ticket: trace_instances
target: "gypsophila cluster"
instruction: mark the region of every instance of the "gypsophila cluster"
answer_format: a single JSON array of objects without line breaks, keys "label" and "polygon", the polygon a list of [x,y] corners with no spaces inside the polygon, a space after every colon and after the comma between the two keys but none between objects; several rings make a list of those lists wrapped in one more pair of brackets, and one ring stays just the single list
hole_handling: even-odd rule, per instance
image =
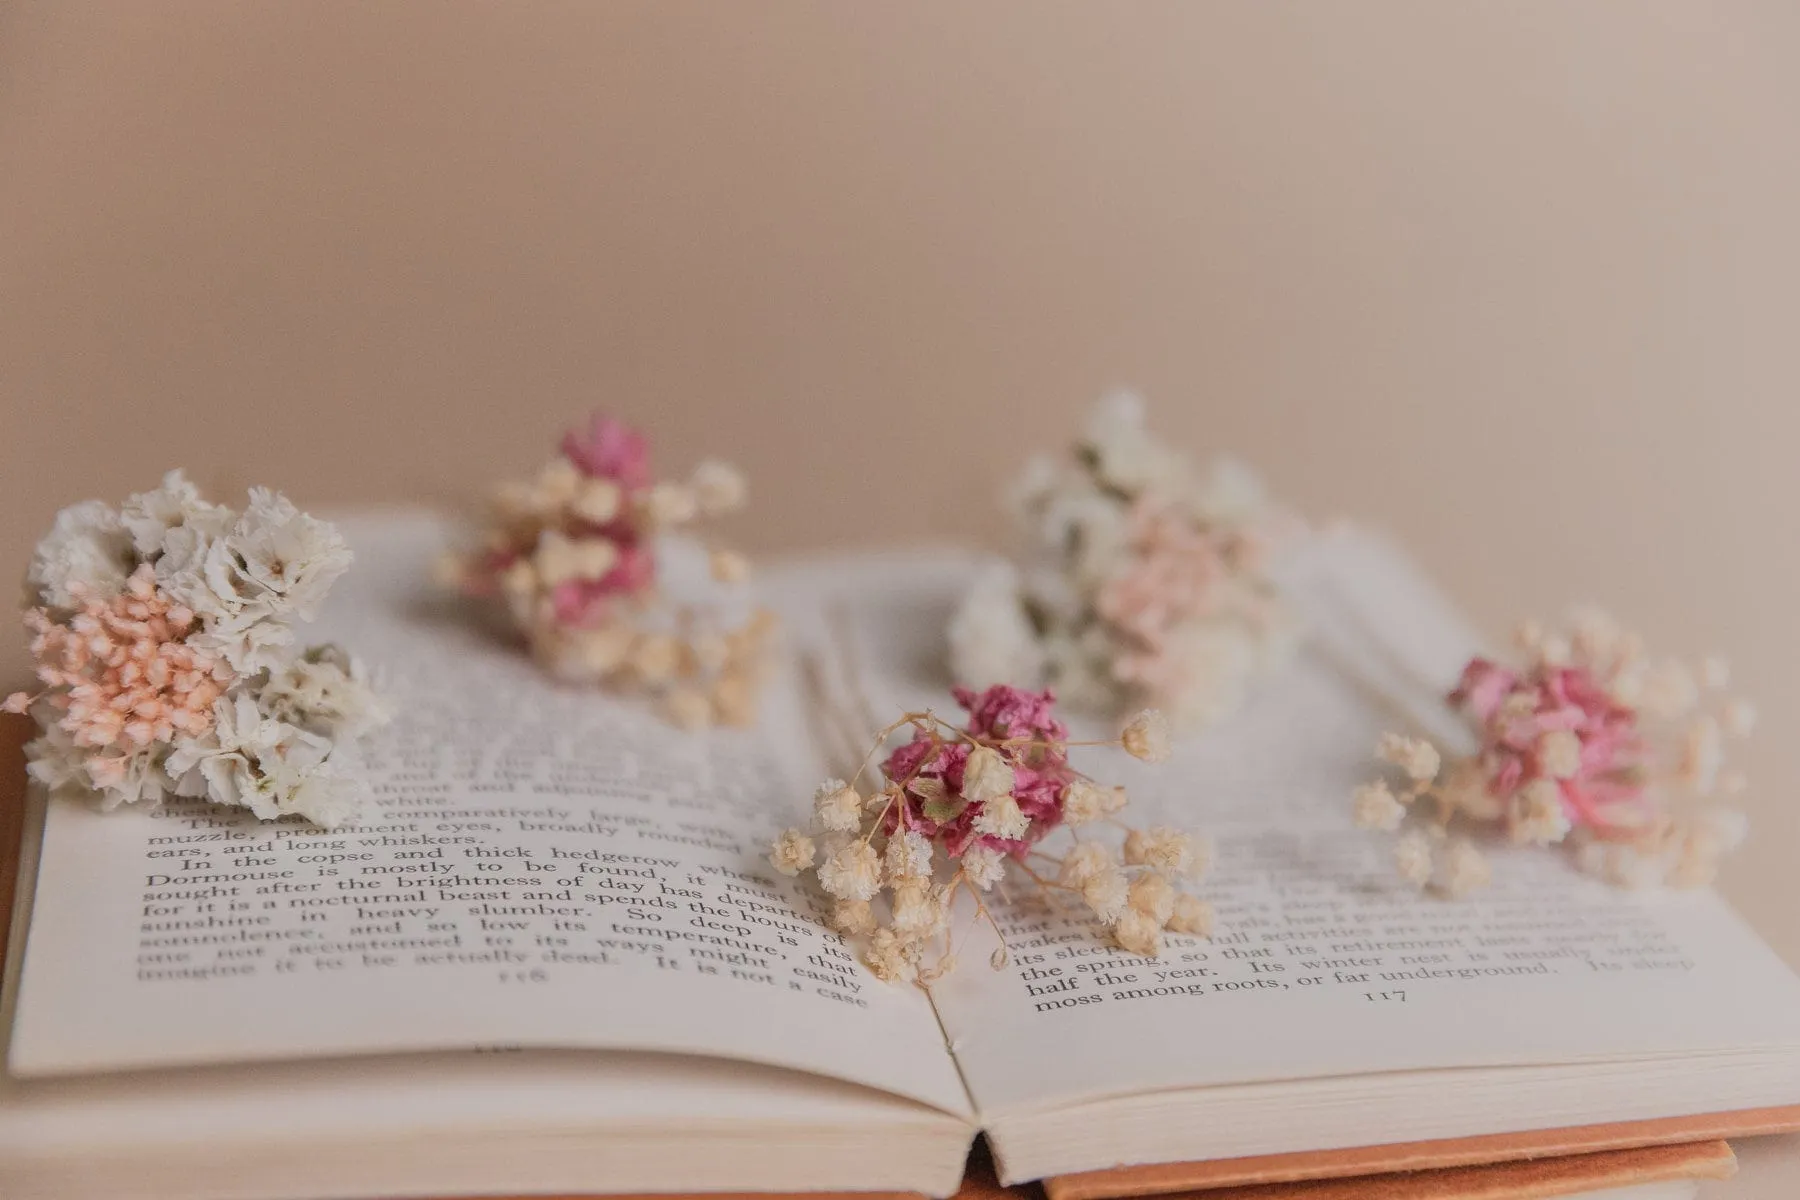
[{"label": "gypsophila cluster", "polygon": [[1470,661],[1449,701],[1467,718],[1479,746],[1473,754],[1452,759],[1429,742],[1395,733],[1384,736],[1377,755],[1407,781],[1397,790],[1381,779],[1354,792],[1353,817],[1360,827],[1399,833],[1394,853],[1399,874],[1413,885],[1458,895],[1487,884],[1491,866],[1467,834],[1496,831],[1515,844],[1568,846],[1581,868],[1620,886],[1700,886],[1714,879],[1720,858],[1744,840],[1746,819],[1723,801],[1744,791],[1745,777],[1725,765],[1726,741],[1750,734],[1756,713],[1747,702],[1725,696],[1729,672],[1720,660],[1708,659],[1698,667],[1646,657],[1641,639],[1602,612],[1578,612],[1566,636],[1529,623],[1518,633],[1524,664],[1511,668],[1480,657]]},{"label": "gypsophila cluster", "polygon": [[[959,688],[953,694],[967,715],[959,726],[928,712],[909,713],[882,731],[855,780],[828,779],[814,794],[812,830],[786,829],[775,842],[769,860],[789,877],[810,870],[833,903],[831,923],[840,933],[864,939],[865,962],[883,980],[931,983],[956,963],[953,917],[959,900],[966,896],[976,915],[1000,932],[990,910],[993,890],[1008,878],[1080,904],[1120,947],[1141,954],[1158,955],[1166,932],[1210,936],[1212,908],[1180,886],[1205,870],[1207,847],[1185,833],[1166,828],[1130,829],[1118,819],[1127,799],[1123,789],[1098,783],[1069,764],[1070,742],[1066,727],[1053,714],[1053,694],[997,685],[980,692]],[[1168,755],[1169,733],[1162,715],[1148,710],[1132,719],[1116,743],[1141,760],[1160,761]],[[887,754],[879,769],[883,782],[865,795],[861,780],[893,735],[908,729],[912,738]],[[1059,854],[1046,846],[1046,839],[1063,830],[1070,838]],[[1004,935],[991,965],[1006,964]]]},{"label": "gypsophila cluster", "polygon": [[978,577],[949,626],[952,674],[971,687],[1000,682],[1052,686],[1069,704],[1111,714],[1153,705],[1185,728],[1203,724],[1236,709],[1253,677],[1294,643],[1292,621],[1276,595],[1265,563],[1271,542],[1292,520],[1271,506],[1254,476],[1240,464],[1223,460],[1204,470],[1156,439],[1146,430],[1141,399],[1122,392],[1099,403],[1067,460],[1034,459],[1016,488],[1011,503],[1027,544],[1019,561],[995,565]]},{"label": "gypsophila cluster", "polygon": [[[493,495],[491,524],[482,548],[447,562],[448,580],[469,595],[500,598],[537,660],[557,679],[649,695],[672,722],[684,728],[753,724],[774,623],[771,615],[760,608],[736,617],[719,604],[676,599],[668,594],[669,531],[741,508],[747,490],[738,470],[718,461],[703,462],[684,483],[653,478],[646,438],[614,418],[597,415],[564,436],[558,455],[530,482],[505,484]],[[748,562],[734,551],[705,550],[708,587],[740,585],[748,578]]]},{"label": "gypsophila cluster", "polygon": [[269,490],[252,489],[243,512],[207,502],[178,470],[156,490],[132,496],[118,509],[94,500],[64,509],[38,546],[26,578],[26,618],[40,691],[8,696],[5,710],[35,715],[43,732],[27,746],[30,775],[49,789],[97,792],[103,808],[188,796],[246,808],[265,820],[295,814],[329,828],[354,815],[364,796],[354,774],[343,769],[352,743],[388,716],[357,662],[336,646],[295,647],[295,623],[310,619],[352,557],[338,532]]}]

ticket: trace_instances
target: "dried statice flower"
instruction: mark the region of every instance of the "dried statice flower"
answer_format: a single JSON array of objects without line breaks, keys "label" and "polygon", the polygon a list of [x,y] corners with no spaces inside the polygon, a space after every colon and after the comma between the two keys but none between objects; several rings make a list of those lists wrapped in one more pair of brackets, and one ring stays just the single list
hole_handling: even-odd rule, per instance
[{"label": "dried statice flower", "polygon": [[741,508],[747,496],[744,478],[734,467],[712,459],[701,463],[686,482],[654,479],[646,438],[614,418],[597,415],[564,436],[559,453],[532,481],[503,485],[493,496],[491,523],[481,550],[451,557],[444,566],[448,581],[468,595],[501,601],[537,659],[557,679],[648,695],[671,723],[684,728],[754,725],[774,627],[771,613],[733,603],[720,589],[742,591],[750,570],[744,556],[724,549],[699,550],[705,566],[678,579],[683,551],[696,549],[670,531]]},{"label": "dried statice flower", "polygon": [[[818,885],[835,902],[830,924],[848,936],[870,936],[862,957],[880,978],[928,984],[946,974],[956,962],[952,916],[960,902],[1000,933],[989,906],[1003,901],[1002,883],[1012,878],[1079,903],[1125,949],[1152,956],[1160,952],[1164,933],[1210,936],[1212,909],[1179,887],[1204,869],[1205,845],[1173,828],[1125,829],[1124,846],[1093,836],[1094,826],[1110,823],[1125,803],[1123,789],[1100,786],[1069,763],[1070,734],[1055,714],[1053,694],[997,684],[982,691],[957,687],[952,694],[967,716],[957,725],[928,712],[909,712],[880,733],[856,780],[826,779],[813,796],[813,830],[831,847],[814,868],[815,839],[797,828],[784,831],[771,847],[770,862],[781,873],[793,876],[813,867]],[[1136,717],[1118,743],[1144,759],[1160,760],[1166,750],[1167,726],[1158,713]],[[881,782],[866,799],[859,785],[879,757]],[[1071,843],[1057,854],[1047,839],[1067,831]],[[888,739],[907,731],[911,739],[889,750]],[[1008,959],[1003,936],[996,967]]]},{"label": "dried statice flower", "polygon": [[1054,688],[1072,704],[1113,714],[1146,704],[1168,712],[1182,726],[1202,725],[1235,709],[1255,675],[1289,651],[1294,623],[1276,595],[1267,565],[1269,548],[1294,521],[1269,503],[1249,471],[1228,461],[1203,469],[1154,438],[1145,427],[1142,401],[1122,392],[1099,403],[1067,461],[1034,459],[1014,492],[1013,505],[1028,547],[1018,563],[999,563],[977,577],[948,628],[950,666],[957,679],[973,687],[1002,682]]},{"label": "dried statice flower", "polygon": [[1719,860],[1744,840],[1745,818],[1719,801],[1743,789],[1742,776],[1725,768],[1726,740],[1749,736],[1755,711],[1747,702],[1722,695],[1730,674],[1716,657],[1694,668],[1675,660],[1653,661],[1644,652],[1642,640],[1599,610],[1577,612],[1565,634],[1529,622],[1518,632],[1523,661],[1515,667],[1478,657],[1468,664],[1448,702],[1466,718],[1477,744],[1474,753],[1450,758],[1429,741],[1392,732],[1381,739],[1376,756],[1406,778],[1398,791],[1384,779],[1359,786],[1352,795],[1353,820],[1362,828],[1398,833],[1394,862],[1403,880],[1457,896],[1488,885],[1492,867],[1466,833],[1499,835],[1516,845],[1569,846],[1579,867],[1622,887],[1705,885],[1715,877]]},{"label": "dried statice flower", "polygon": [[354,815],[364,796],[354,777],[341,768],[349,745],[388,718],[358,661],[334,645],[295,650],[295,623],[311,618],[352,556],[334,527],[307,515],[277,493],[254,488],[243,512],[207,502],[178,470],[156,489],[132,496],[117,509],[93,500],[64,509],[35,553],[27,577],[27,624],[41,691],[7,696],[4,709],[36,715],[43,733],[27,746],[31,777],[51,789],[94,792],[104,808],[181,796],[248,808],[264,820],[296,814],[329,828]]}]

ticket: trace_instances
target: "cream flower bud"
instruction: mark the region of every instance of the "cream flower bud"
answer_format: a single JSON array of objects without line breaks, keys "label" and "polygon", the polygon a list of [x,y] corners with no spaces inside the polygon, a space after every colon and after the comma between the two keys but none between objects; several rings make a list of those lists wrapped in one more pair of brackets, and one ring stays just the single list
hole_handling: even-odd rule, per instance
[{"label": "cream flower bud", "polygon": [[598,580],[603,578],[617,565],[619,558],[618,546],[607,538],[587,538],[572,543],[569,559],[572,574],[580,579]]},{"label": "cream flower bud", "polygon": [[1123,949],[1151,958],[1159,956],[1162,949],[1162,923],[1152,916],[1136,909],[1127,909],[1118,919],[1112,930],[1114,938]]},{"label": "cream flower bud", "polygon": [[646,634],[636,639],[629,655],[629,665],[645,682],[653,685],[665,682],[674,675],[679,666],[681,656],[680,645],[674,637],[666,634]]},{"label": "cream flower bud", "polygon": [[692,731],[706,728],[712,724],[712,706],[706,694],[698,689],[687,687],[671,689],[663,702],[663,708],[670,722],[678,728]]},{"label": "cream flower bud", "polygon": [[1110,925],[1118,920],[1128,909],[1129,888],[1124,874],[1116,868],[1109,865],[1091,874],[1081,886],[1082,898],[1097,918],[1103,923]]},{"label": "cream flower bud", "polygon": [[1682,781],[1700,795],[1710,795],[1715,789],[1718,776],[1723,764],[1723,733],[1719,721],[1710,716],[1702,716],[1692,722],[1686,732],[1678,773]]},{"label": "cream flower bud", "polygon": [[883,927],[875,930],[865,955],[865,962],[877,977],[888,982],[910,982],[918,977],[919,944],[898,934],[893,929]]},{"label": "cream flower bud", "polygon": [[570,505],[573,514],[583,520],[598,525],[604,525],[613,521],[620,513],[623,497],[619,485],[610,479],[590,478],[582,481]]},{"label": "cream flower bud", "polygon": [[857,840],[844,846],[830,856],[819,866],[818,877],[821,885],[827,893],[838,899],[870,900],[878,893],[880,885],[880,862],[873,849],[865,841]]},{"label": "cream flower bud", "polygon": [[1423,888],[1430,880],[1433,872],[1432,849],[1430,840],[1424,831],[1415,828],[1403,834],[1395,844],[1394,858],[1397,871],[1404,880],[1416,887]]},{"label": "cream flower bud", "polygon": [[1560,843],[1570,830],[1571,824],[1563,807],[1561,789],[1556,782],[1538,778],[1518,792],[1511,824],[1511,835],[1516,842],[1544,845]]},{"label": "cream flower bud", "polygon": [[1173,914],[1176,896],[1176,891],[1167,878],[1160,873],[1149,872],[1141,874],[1130,883],[1128,893],[1128,906],[1134,910],[1154,918],[1159,927],[1167,922]]},{"label": "cream flower bud", "polygon": [[1578,774],[1581,768],[1581,743],[1579,737],[1571,730],[1554,730],[1541,735],[1536,746],[1536,755],[1539,767],[1547,775],[1556,779],[1569,779]]},{"label": "cream flower bud", "polygon": [[569,504],[577,494],[585,478],[574,464],[565,458],[558,457],[547,464],[541,469],[534,483],[538,502],[543,508],[552,509]]},{"label": "cream flower bud", "polygon": [[1173,912],[1165,927],[1172,932],[1191,934],[1210,938],[1213,929],[1214,915],[1212,905],[1190,894],[1183,893],[1176,896]]},{"label": "cream flower bud", "polygon": [[1396,830],[1404,819],[1407,810],[1383,780],[1359,786],[1352,794],[1353,821],[1359,828],[1388,831]]},{"label": "cream flower bud", "polygon": [[969,754],[965,764],[961,792],[964,798],[973,803],[981,803],[1010,795],[1016,781],[1013,769],[996,750],[987,746],[976,746]]},{"label": "cream flower bud", "polygon": [[830,832],[851,832],[859,827],[863,800],[859,794],[841,779],[828,779],[816,789],[813,797],[815,818],[819,829]]},{"label": "cream flower bud", "polygon": [[1078,844],[1066,854],[1059,868],[1058,879],[1060,883],[1073,887],[1080,887],[1096,873],[1115,867],[1113,856],[1106,846],[1094,842],[1083,842]]},{"label": "cream flower bud", "polygon": [[789,828],[779,836],[773,845],[770,856],[771,865],[781,874],[792,877],[813,864],[816,850],[813,840],[798,830]]},{"label": "cream flower bud", "polygon": [[898,933],[928,936],[938,933],[947,917],[938,898],[926,882],[918,880],[907,880],[896,886],[892,900],[893,927]]},{"label": "cream flower bud", "polygon": [[931,874],[932,845],[923,835],[913,830],[897,830],[889,839],[883,858],[888,879],[896,881],[927,878]]},{"label": "cream flower bud", "polygon": [[1725,705],[1722,715],[1722,720],[1724,731],[1734,738],[1744,738],[1750,736],[1756,726],[1758,715],[1757,707],[1748,700],[1735,699]]},{"label": "cream flower bud", "polygon": [[693,492],[683,485],[662,481],[655,484],[639,497],[642,513],[653,526],[665,528],[686,523],[697,515],[698,505]]},{"label": "cream flower bud", "polygon": [[1146,866],[1178,876],[1188,873],[1195,865],[1194,843],[1185,833],[1165,827],[1156,827],[1148,830],[1131,830],[1127,835],[1124,846],[1124,856],[1126,864]]},{"label": "cream flower bud", "polygon": [[842,934],[853,936],[872,933],[876,927],[871,904],[865,900],[837,900],[832,908],[828,922],[833,929]]},{"label": "cream flower bud", "polygon": [[1441,764],[1439,752],[1432,744],[1424,740],[1395,733],[1382,735],[1377,752],[1379,758],[1398,767],[1416,782],[1428,782],[1436,776]]},{"label": "cream flower bud", "polygon": [[734,551],[719,549],[711,552],[709,559],[709,569],[712,577],[715,581],[726,584],[738,584],[748,580],[750,573],[750,565],[745,556]]},{"label": "cream flower bud", "polygon": [[1472,842],[1459,838],[1450,843],[1445,854],[1443,866],[1443,884],[1445,892],[1454,897],[1485,887],[1491,880],[1491,866]]},{"label": "cream flower bud", "polygon": [[1172,751],[1172,740],[1168,720],[1159,710],[1145,709],[1134,716],[1127,724],[1121,734],[1121,745],[1132,756],[1146,762],[1160,763],[1166,760]]},{"label": "cream flower bud", "polygon": [[1009,794],[1003,794],[983,803],[974,820],[974,827],[977,833],[994,836],[1009,840],[1017,840],[1024,837],[1029,827],[1029,818],[1023,813],[1014,797]]},{"label": "cream flower bud", "polygon": [[1086,779],[1076,779],[1065,786],[1062,797],[1062,814],[1065,825],[1080,826],[1099,819],[1106,813],[1106,797],[1103,790]]},{"label": "cream flower bud", "polygon": [[707,460],[697,465],[691,480],[692,490],[701,511],[708,515],[718,515],[742,507],[747,495],[747,486],[743,475],[735,466],[716,460]]},{"label": "cream flower bud", "polygon": [[962,871],[973,885],[983,891],[988,890],[1003,878],[1005,870],[1005,859],[1003,855],[987,846],[977,844],[969,848],[961,858]]}]

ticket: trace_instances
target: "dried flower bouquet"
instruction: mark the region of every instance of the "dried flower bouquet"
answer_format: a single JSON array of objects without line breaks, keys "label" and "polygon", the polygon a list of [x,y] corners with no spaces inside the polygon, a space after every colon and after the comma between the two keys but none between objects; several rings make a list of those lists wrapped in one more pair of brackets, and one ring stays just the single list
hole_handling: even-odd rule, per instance
[{"label": "dried flower bouquet", "polygon": [[1020,562],[997,565],[976,580],[947,631],[952,673],[971,687],[1001,682],[1051,687],[1076,707],[1112,714],[1156,706],[1184,728],[1209,722],[1237,708],[1251,679],[1293,644],[1292,620],[1278,598],[1266,564],[1270,544],[1292,520],[1269,503],[1255,477],[1242,465],[1223,459],[1205,470],[1152,436],[1145,425],[1142,401],[1122,392],[1100,402],[1067,460],[1034,459],[1015,489],[1012,506],[1029,548]]},{"label": "dried flower bouquet", "polygon": [[[1179,886],[1205,869],[1206,846],[1171,828],[1126,829],[1121,853],[1108,841],[1090,836],[1095,826],[1116,826],[1127,799],[1123,789],[1101,785],[1069,764],[1069,750],[1077,744],[1053,712],[1053,694],[997,685],[980,692],[957,688],[953,695],[968,715],[960,727],[928,711],[907,713],[879,733],[856,778],[822,783],[814,797],[813,834],[788,828],[772,846],[771,865],[789,877],[810,869],[834,903],[831,924],[843,934],[868,937],[863,958],[883,980],[931,983],[956,964],[952,919],[960,896],[971,897],[976,914],[1000,932],[985,896],[1011,874],[1047,892],[1077,899],[1126,950],[1150,956],[1160,954],[1164,931],[1208,935],[1212,919],[1210,906]],[[1115,744],[1144,761],[1159,762],[1169,755],[1169,729],[1160,714],[1146,710],[1131,721]],[[864,796],[863,778],[892,735],[908,728],[912,739],[888,753],[879,770],[885,782]],[[1045,849],[1045,839],[1065,828],[1072,842],[1060,855]],[[1007,961],[1003,935],[992,965]]]},{"label": "dried flower bouquet", "polygon": [[[702,517],[718,516],[743,506],[747,488],[738,470],[718,461],[702,462],[686,483],[653,478],[647,439],[613,418],[597,415],[562,438],[560,453],[529,482],[501,485],[492,498],[492,519],[482,548],[447,563],[449,580],[469,595],[500,598],[537,659],[556,678],[654,696],[667,718],[683,727],[753,724],[774,625],[772,614],[758,608],[735,620],[719,605],[673,602],[662,585],[672,544],[662,535]],[[739,553],[716,549],[707,552],[707,572],[714,584],[741,584],[748,576],[748,564]]]},{"label": "dried flower bouquet", "polygon": [[273,492],[254,488],[243,512],[206,502],[177,470],[153,491],[133,495],[118,509],[94,500],[61,510],[52,531],[38,544],[28,575],[26,621],[41,691],[8,696],[4,709],[35,715],[43,733],[27,746],[30,775],[51,790],[82,789],[97,792],[103,807],[160,802],[165,796],[196,797],[249,809],[264,820],[295,814],[330,828],[354,814],[364,796],[353,774],[342,769],[351,742],[387,717],[356,661],[335,645],[296,650],[294,622],[310,619],[353,557],[337,531]]},{"label": "dried flower bouquet", "polygon": [[1523,664],[1509,667],[1480,657],[1469,662],[1448,701],[1466,717],[1478,748],[1451,760],[1430,742],[1398,734],[1384,736],[1377,755],[1407,778],[1399,792],[1382,780],[1359,787],[1353,797],[1354,819],[1363,828],[1400,832],[1394,851],[1398,872],[1410,883],[1456,896],[1487,884],[1491,867],[1467,833],[1496,832],[1515,844],[1568,846],[1581,868],[1620,886],[1701,886],[1714,879],[1720,858],[1743,841],[1747,826],[1742,814],[1717,802],[1745,789],[1744,776],[1724,766],[1725,740],[1750,734],[1756,713],[1748,703],[1723,696],[1729,675],[1722,661],[1708,658],[1697,670],[1676,660],[1654,662],[1645,655],[1642,641],[1603,612],[1578,612],[1567,635],[1548,633],[1533,622],[1520,629]]}]

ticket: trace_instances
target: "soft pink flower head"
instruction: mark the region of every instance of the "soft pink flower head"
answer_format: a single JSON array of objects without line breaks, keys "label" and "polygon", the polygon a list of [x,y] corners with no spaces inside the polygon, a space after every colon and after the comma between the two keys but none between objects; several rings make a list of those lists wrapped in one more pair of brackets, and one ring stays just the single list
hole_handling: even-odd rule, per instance
[{"label": "soft pink flower head", "polygon": [[971,737],[1006,739],[1031,738],[1060,742],[1067,741],[1067,727],[1053,715],[1054,691],[1033,692],[1000,683],[980,692],[959,686],[952,690],[957,702],[970,713],[966,728]]},{"label": "soft pink flower head", "polygon": [[655,576],[655,558],[651,551],[639,544],[619,544],[619,559],[607,574],[597,579],[571,579],[556,585],[550,592],[556,623],[562,628],[579,628],[599,624],[610,615],[615,598],[639,593],[651,585]]},{"label": "soft pink flower head", "polygon": [[586,475],[613,480],[628,491],[648,487],[652,481],[648,444],[644,436],[617,419],[595,413],[584,427],[576,427],[565,434],[561,448],[563,455]]}]

